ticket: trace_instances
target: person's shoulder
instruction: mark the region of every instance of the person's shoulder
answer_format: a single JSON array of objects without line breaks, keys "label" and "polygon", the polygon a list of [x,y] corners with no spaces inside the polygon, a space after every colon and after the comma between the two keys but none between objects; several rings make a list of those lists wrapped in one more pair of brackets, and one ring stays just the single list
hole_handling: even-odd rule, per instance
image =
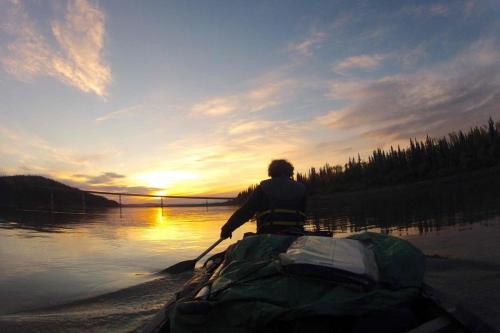
[{"label": "person's shoulder", "polygon": [[270,184],[272,180],[272,178],[270,178],[268,179],[262,180],[258,186],[256,187],[265,187],[265,186]]},{"label": "person's shoulder", "polygon": [[262,182],[263,184],[262,180],[258,185],[256,185],[253,191],[253,194],[258,196],[259,195],[262,193],[263,189],[263,185]]},{"label": "person's shoulder", "polygon": [[265,189],[269,187],[277,186],[282,187],[294,187],[299,188],[305,190],[306,186],[302,183],[294,180],[295,179],[289,178],[270,178],[268,179],[262,180],[259,185],[261,189]]},{"label": "person's shoulder", "polygon": [[272,186],[270,180],[272,179],[265,179],[260,182],[259,185],[256,186],[255,191],[258,196],[260,194],[267,191],[265,190],[268,189]]}]

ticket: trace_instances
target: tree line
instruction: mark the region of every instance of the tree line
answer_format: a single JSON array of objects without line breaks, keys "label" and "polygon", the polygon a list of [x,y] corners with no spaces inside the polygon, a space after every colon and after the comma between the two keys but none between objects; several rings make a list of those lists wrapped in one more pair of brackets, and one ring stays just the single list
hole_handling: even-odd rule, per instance
[{"label": "tree line", "polygon": [[[311,167],[306,173],[297,173],[296,180],[305,184],[310,194],[368,189],[368,188],[400,184],[472,171],[493,166],[500,164],[500,123],[496,123],[490,118],[486,126],[475,126],[466,131],[453,132],[444,137],[434,138],[428,136],[423,140],[411,139],[408,147],[404,148],[391,146],[389,150],[378,149],[374,150],[367,160],[363,160],[358,153],[356,158],[350,158],[343,166],[326,164],[318,169]],[[256,186],[251,186],[245,190],[239,193],[236,200],[237,203],[243,202],[251,193]]]}]

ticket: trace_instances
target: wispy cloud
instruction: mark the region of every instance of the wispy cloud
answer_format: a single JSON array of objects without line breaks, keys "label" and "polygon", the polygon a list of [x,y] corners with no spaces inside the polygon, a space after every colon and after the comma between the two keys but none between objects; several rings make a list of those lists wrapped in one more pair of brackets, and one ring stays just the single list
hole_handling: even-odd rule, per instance
[{"label": "wispy cloud", "polygon": [[85,152],[75,150],[59,145],[52,144],[40,136],[31,133],[10,128],[6,126],[0,126],[0,152],[2,156],[2,163],[7,164],[13,163],[19,168],[24,167],[26,172],[45,173],[50,173],[56,170],[79,170],[92,169],[97,164],[113,158],[119,155],[119,152],[112,148],[107,148],[101,147],[99,152]]},{"label": "wispy cloud", "polygon": [[241,135],[241,134],[253,132],[257,130],[261,130],[268,129],[276,125],[277,122],[268,120],[255,120],[253,121],[245,121],[234,124],[229,128],[229,134],[234,135]]},{"label": "wispy cloud", "polygon": [[[111,70],[102,58],[102,50],[104,46],[105,24],[105,15],[97,6],[85,0],[74,0],[67,3],[63,17],[54,19],[50,25],[50,31],[52,35],[46,38],[36,24],[31,18],[20,1],[12,1],[2,5],[6,8],[2,16],[4,31],[14,39],[7,47],[8,53],[2,54],[0,60],[5,71],[20,80],[29,81],[38,76],[52,76],[85,92],[90,92],[100,96],[106,96],[108,86],[111,81]],[[54,38],[57,46],[52,46],[48,41],[48,38]]]},{"label": "wispy cloud", "polygon": [[[211,133],[190,134],[176,141],[168,143],[165,147],[165,155],[175,151],[175,158],[167,162],[163,160],[150,164],[158,166],[164,165],[164,170],[184,170],[203,176],[192,182],[188,180],[181,185],[190,191],[200,193],[217,182],[217,187],[225,191],[239,190],[257,182],[266,177],[266,167],[272,159],[281,158],[287,158],[294,162],[298,168],[306,168],[316,161],[317,157],[313,155],[314,159],[304,158],[304,154],[308,155],[314,148],[310,136],[312,129],[299,121],[263,119],[264,114],[254,114],[252,119],[220,122]],[[232,180],[224,184],[220,184],[220,179],[228,179]],[[238,176],[234,177],[236,169]],[[324,157],[323,153],[320,158]]]},{"label": "wispy cloud", "polygon": [[382,66],[387,63],[391,63],[392,68],[396,64],[406,67],[410,67],[415,65],[427,55],[426,47],[423,43],[421,44],[409,49],[402,49],[384,53],[354,55],[343,59],[333,65],[333,71],[339,74],[345,75],[354,70],[372,71]]},{"label": "wispy cloud", "polygon": [[415,65],[423,59],[427,57],[428,55],[427,49],[426,45],[423,43],[413,48],[401,51],[397,53],[397,57],[402,65],[407,67],[410,66],[410,67]]},{"label": "wispy cloud", "polygon": [[[94,178],[102,177],[99,175],[96,176],[88,175],[54,174],[56,175],[46,175],[71,186],[86,190],[102,191],[120,193],[152,194],[162,189],[159,188],[146,186],[132,186],[125,184],[125,178],[121,178],[117,181],[112,179],[106,182],[93,182],[89,182],[86,177]],[[123,198],[126,203],[143,203],[145,199],[141,198],[129,197],[127,199]],[[117,200],[117,196],[110,196],[109,199],[113,200]]]},{"label": "wispy cloud", "polygon": [[314,30],[311,34],[304,39],[300,41],[288,44],[288,51],[301,56],[311,56],[317,48],[319,48],[324,41],[325,41],[328,36],[327,32]]},{"label": "wispy cloud", "polygon": [[442,3],[434,3],[430,4],[421,4],[412,6],[404,7],[402,10],[402,12],[408,15],[417,16],[447,16],[451,9],[449,5]]},{"label": "wispy cloud", "polygon": [[380,39],[386,35],[391,28],[387,26],[379,26],[375,28],[376,29],[370,28],[362,33],[361,32],[360,38],[369,42]]},{"label": "wispy cloud", "polygon": [[349,70],[355,69],[372,70],[380,66],[383,60],[387,58],[387,55],[377,54],[371,55],[362,55],[349,57],[341,61],[334,66],[334,70],[337,72],[343,72]]},{"label": "wispy cloud", "polygon": [[97,118],[96,117],[96,122],[103,122],[112,119],[116,119],[127,116],[136,115],[142,113],[147,109],[155,109],[157,108],[152,106],[138,105],[135,105],[123,108],[108,113],[104,115]]},{"label": "wispy cloud", "polygon": [[218,116],[225,115],[230,113],[239,112],[259,112],[282,104],[290,94],[292,89],[295,85],[295,81],[288,79],[266,82],[259,86],[237,94],[226,96],[210,98],[204,101],[194,104],[191,108],[191,115]]},{"label": "wispy cloud", "polygon": [[350,129],[354,128],[363,129],[366,135],[373,137],[398,138],[406,138],[410,136],[418,136],[426,133],[441,134],[441,125],[446,124],[445,130],[452,128],[460,128],[485,121],[490,115],[498,115],[500,111],[497,107],[500,103],[500,51],[495,40],[480,40],[448,62],[436,66],[427,70],[421,70],[414,73],[389,76],[373,80],[357,80],[337,81],[332,84],[331,99],[343,100],[349,104],[317,118],[319,122],[333,128]]},{"label": "wispy cloud", "polygon": [[[283,104],[293,97],[295,91],[301,86],[305,86],[306,82],[300,82],[293,73],[295,71],[303,65],[304,58],[311,56],[327,40],[329,33],[316,27],[312,27],[307,37],[299,41],[288,44],[287,50],[290,56],[289,60],[249,82],[250,87],[247,89],[238,93],[211,97],[194,104],[191,108],[191,115],[218,116],[241,112],[242,113],[257,112],[274,108]],[[350,17],[342,15],[333,26],[333,28],[338,28],[346,23]]]},{"label": "wispy cloud", "polygon": [[99,175],[95,175],[77,174],[73,175],[72,177],[79,180],[79,181],[92,185],[110,185],[114,184],[118,180],[122,180],[127,177],[124,175],[113,172],[106,172]]},{"label": "wispy cloud", "polygon": [[200,114],[210,116],[217,116],[222,115],[236,111],[238,106],[238,96],[229,96],[227,97],[218,97],[209,99],[198,103],[192,106],[192,114]]},{"label": "wispy cloud", "polygon": [[466,16],[470,16],[477,8],[478,6],[478,2],[475,0],[466,0],[463,6],[463,11]]},{"label": "wispy cloud", "polygon": [[434,15],[441,15],[443,16],[449,13],[449,7],[443,4],[434,4],[430,6],[429,11],[431,13]]}]

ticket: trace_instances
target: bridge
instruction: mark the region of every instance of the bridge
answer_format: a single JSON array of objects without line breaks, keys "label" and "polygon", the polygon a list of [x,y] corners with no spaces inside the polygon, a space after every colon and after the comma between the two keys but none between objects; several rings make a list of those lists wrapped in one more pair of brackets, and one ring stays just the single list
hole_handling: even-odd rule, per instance
[{"label": "bridge", "polygon": [[[141,194],[139,193],[117,192],[106,191],[85,190],[80,190],[82,194],[82,199],[81,203],[82,211],[85,212],[86,210],[86,194],[110,195],[117,196],[118,198],[119,207],[122,208],[122,197],[127,196],[135,197],[156,198],[160,199],[160,206],[163,210],[164,204],[164,199],[186,199],[203,200],[207,200],[206,204],[208,207],[208,200],[233,200],[237,198],[233,197],[206,196],[188,196],[166,195]],[[50,209],[52,213],[54,210],[54,191],[58,191],[59,189],[50,188]]]}]

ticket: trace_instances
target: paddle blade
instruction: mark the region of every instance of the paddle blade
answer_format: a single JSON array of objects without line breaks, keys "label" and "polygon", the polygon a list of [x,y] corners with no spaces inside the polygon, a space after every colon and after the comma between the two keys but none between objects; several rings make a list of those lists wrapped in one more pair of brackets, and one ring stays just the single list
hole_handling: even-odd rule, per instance
[{"label": "paddle blade", "polygon": [[183,261],[173,265],[161,271],[160,273],[177,274],[192,270],[194,269],[197,260],[189,260],[187,261]]}]

